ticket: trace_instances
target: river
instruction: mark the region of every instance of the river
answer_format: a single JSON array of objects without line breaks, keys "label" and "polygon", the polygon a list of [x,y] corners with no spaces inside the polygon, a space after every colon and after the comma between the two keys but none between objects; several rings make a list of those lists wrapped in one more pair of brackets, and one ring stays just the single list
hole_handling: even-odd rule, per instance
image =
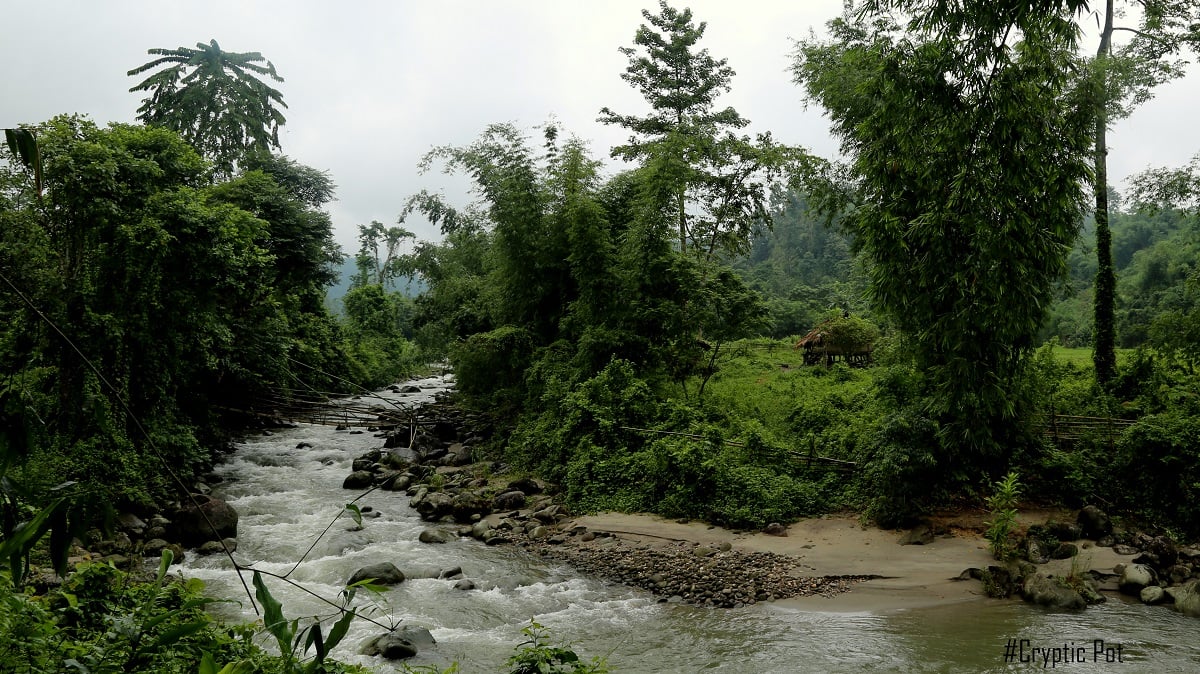
[{"label": "river", "polygon": [[[412,578],[379,597],[371,614],[375,620],[427,627],[439,643],[408,662],[414,665],[459,663],[464,674],[501,672],[531,618],[551,629],[554,641],[567,643],[583,657],[604,656],[616,673],[667,672],[958,672],[1021,671],[1055,664],[1043,655],[1074,661],[1057,664],[1055,672],[1200,672],[1200,621],[1160,608],[1114,599],[1081,612],[1052,613],[1017,602],[982,600],[939,607],[871,614],[803,611],[768,603],[728,610],[659,603],[646,592],[587,578],[514,547],[488,547],[469,538],[435,546],[416,541],[428,524],[419,520],[403,493],[376,491],[358,502],[382,514],[354,532],[352,520],[340,519],[290,577],[322,596],[336,598],[347,578],[360,566],[388,560],[411,575],[458,565],[481,589],[458,591],[451,580]],[[223,479],[214,492],[240,512],[238,560],[271,572],[286,573],[356,492],[339,488],[355,457],[382,444],[378,438],[325,426],[301,425],[243,441],[217,470]],[[239,621],[255,619],[236,575],[222,556],[199,557],[190,551],[176,571],[206,581],[211,595],[242,600],[216,608],[222,618]],[[383,630],[359,619],[332,657],[371,666],[386,674],[402,669],[380,659],[358,655],[360,645]],[[328,613],[328,607],[290,585],[266,579],[288,618]],[[452,384],[447,376],[412,381],[424,390],[419,394],[379,394],[409,406],[428,401]],[[1004,661],[1012,639],[1011,662]]]}]

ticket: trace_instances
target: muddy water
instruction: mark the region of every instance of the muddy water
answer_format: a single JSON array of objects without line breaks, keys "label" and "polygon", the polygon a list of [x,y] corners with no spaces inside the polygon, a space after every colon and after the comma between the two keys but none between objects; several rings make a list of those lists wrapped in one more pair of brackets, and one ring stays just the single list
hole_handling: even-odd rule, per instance
[{"label": "muddy water", "polygon": [[[351,573],[365,564],[388,561],[414,576],[458,565],[481,589],[457,591],[450,580],[413,578],[359,608],[378,621],[428,627],[439,643],[409,663],[445,666],[456,660],[464,673],[500,672],[529,619],[535,619],[586,657],[605,656],[615,672],[958,672],[1047,670],[1076,672],[1200,672],[1200,621],[1165,610],[1115,600],[1079,613],[1051,613],[1022,604],[981,600],[941,607],[877,614],[807,612],[766,603],[730,611],[659,603],[647,593],[594,580],[511,547],[488,547],[467,538],[438,546],[416,541],[424,527],[402,493],[375,492],[358,503],[382,513],[356,532],[348,519],[338,521],[290,577],[314,592],[334,599]],[[285,573],[356,493],[340,489],[354,457],[381,443],[369,433],[357,434],[322,426],[303,426],[244,441],[219,470],[225,480],[217,492],[240,512],[238,560],[275,573]],[[255,620],[236,575],[221,557],[198,558],[190,553],[178,570],[206,581],[212,595],[243,600],[218,608],[225,618]],[[383,630],[359,620],[333,657],[376,667],[381,672],[400,671],[382,660],[358,655],[360,645]],[[268,579],[268,584],[289,617],[327,615],[329,608],[297,589]],[[383,394],[401,404],[418,406],[452,383],[439,377],[416,381],[424,392],[412,395]],[[1013,640],[1011,664],[1004,661],[1009,640]]]}]

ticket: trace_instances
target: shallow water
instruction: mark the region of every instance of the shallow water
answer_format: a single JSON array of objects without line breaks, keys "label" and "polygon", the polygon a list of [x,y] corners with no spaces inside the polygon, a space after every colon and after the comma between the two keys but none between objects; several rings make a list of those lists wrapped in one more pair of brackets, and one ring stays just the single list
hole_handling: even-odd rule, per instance
[{"label": "shallow water", "polygon": [[[1052,613],[1019,603],[987,600],[880,614],[809,612],[767,603],[727,611],[661,603],[646,592],[575,575],[572,570],[511,547],[488,547],[467,538],[443,545],[420,544],[416,536],[429,525],[419,520],[402,493],[378,491],[358,502],[383,513],[352,532],[350,519],[340,518],[290,577],[312,591],[334,600],[352,572],[365,564],[390,561],[409,574],[458,566],[483,589],[462,592],[445,579],[410,579],[360,609],[379,622],[427,626],[439,644],[410,661],[413,665],[460,663],[462,673],[502,671],[530,618],[536,620],[585,657],[605,656],[615,672],[970,672],[1050,669],[1077,672],[1200,672],[1200,621],[1163,609],[1115,600],[1079,613]],[[339,488],[354,457],[382,443],[371,435],[306,425],[246,440],[217,471],[225,479],[216,492],[240,512],[238,560],[268,571],[285,574],[356,492]],[[236,575],[222,556],[200,558],[189,552],[178,571],[207,581],[211,595],[242,600],[216,609],[224,618],[255,620]],[[384,660],[357,655],[360,645],[383,630],[360,619],[333,655],[340,660],[370,665],[382,672],[400,671]],[[328,606],[287,584],[268,578],[267,583],[289,617],[329,614]],[[379,394],[406,405],[421,404],[452,384],[449,378],[436,377],[417,381],[423,394]],[[1076,662],[1030,661],[1034,648],[1057,648],[1059,656]],[[1005,648],[1014,639],[1013,662],[1005,664]],[[1095,639],[1113,650],[1096,652]]]}]

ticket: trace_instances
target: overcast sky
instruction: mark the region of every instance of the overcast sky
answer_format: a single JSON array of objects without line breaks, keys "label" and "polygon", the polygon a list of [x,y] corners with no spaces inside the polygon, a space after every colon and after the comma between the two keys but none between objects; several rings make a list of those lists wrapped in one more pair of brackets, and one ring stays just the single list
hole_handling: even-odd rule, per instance
[{"label": "overcast sky", "polygon": [[[626,140],[621,130],[594,122],[604,105],[620,113],[644,114],[645,102],[620,78],[627,61],[617,48],[631,45],[644,7],[658,9],[654,0],[362,0],[336,3],[313,0],[175,2],[167,0],[15,0],[4,5],[0,60],[5,66],[0,98],[0,128],[43,121],[58,113],[80,112],[99,122],[133,122],[142,94],[127,92],[138,80],[125,73],[150,59],[147,48],[190,46],[215,38],[226,51],[260,51],[286,80],[278,85],[288,106],[281,141],[284,152],[299,162],[327,171],[338,185],[337,202],[330,205],[338,241],[349,252],[356,250],[356,225],[375,220],[393,224],[406,197],[424,187],[460,198],[467,183],[438,174],[419,176],[416,163],[432,146],[469,143],[491,122],[513,122],[531,130],[554,115],[566,131],[589,141],[595,157],[607,158],[609,148]],[[792,84],[788,69],[793,38],[804,38],[841,12],[842,0],[775,0],[771,1],[683,0],[708,27],[702,46],[734,68],[733,90],[717,103],[732,106],[752,121],[751,132],[771,131],[778,141],[805,146],[819,155],[832,156],[838,149],[818,108],[805,109],[802,89]],[[1116,126],[1111,136],[1110,181],[1120,187],[1126,177],[1150,166],[1181,166],[1200,150],[1200,128],[1194,121],[1200,105],[1200,75],[1159,87],[1156,99]],[[436,231],[419,223],[407,224],[422,238],[436,238]]]}]

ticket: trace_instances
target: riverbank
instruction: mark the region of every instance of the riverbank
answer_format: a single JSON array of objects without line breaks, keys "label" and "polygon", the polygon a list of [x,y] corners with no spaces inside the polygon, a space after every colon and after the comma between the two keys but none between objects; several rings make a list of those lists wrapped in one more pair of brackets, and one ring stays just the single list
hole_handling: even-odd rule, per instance
[{"label": "riverbank", "polygon": [[[730,550],[747,554],[767,553],[793,560],[788,572],[799,578],[853,578],[836,591],[803,593],[778,600],[780,605],[806,610],[833,612],[880,612],[976,601],[988,601],[981,582],[962,578],[963,570],[996,564],[982,535],[982,514],[966,513],[934,519],[933,535],[923,544],[900,544],[908,532],[890,531],[864,524],[854,515],[832,515],[801,520],[786,527],[784,537],[760,532],[735,532],[697,522],[680,522],[643,514],[604,513],[579,517],[564,526],[567,530],[579,526],[640,546],[661,549],[683,546],[718,548],[726,544]],[[1073,570],[1112,574],[1114,565],[1130,562],[1135,555],[1119,555],[1111,548],[1096,547],[1085,541],[1076,560],[1053,560],[1041,570],[1064,576]],[[599,555],[607,544],[603,535],[590,541],[565,543],[582,552],[569,556],[578,560]],[[1025,511],[1019,518],[1024,525],[1043,523],[1062,514],[1045,511]]]}]

